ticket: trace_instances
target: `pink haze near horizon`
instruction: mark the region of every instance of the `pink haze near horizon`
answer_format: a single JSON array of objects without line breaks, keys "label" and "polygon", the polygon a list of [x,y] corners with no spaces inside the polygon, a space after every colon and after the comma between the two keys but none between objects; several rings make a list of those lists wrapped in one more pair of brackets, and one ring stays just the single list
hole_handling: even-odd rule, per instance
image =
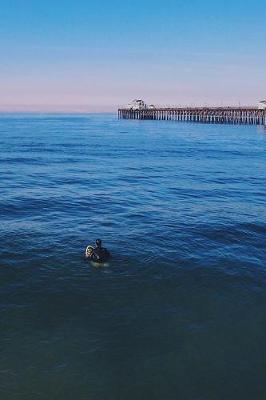
[{"label": "pink haze near horizon", "polygon": [[264,18],[266,5],[262,0],[247,1],[244,9],[239,0],[234,0],[229,8],[221,2],[202,1],[196,0],[189,4],[179,1],[167,0],[167,8],[158,1],[115,1],[111,3],[104,0],[99,4],[82,1],[77,2],[67,1],[64,7],[49,0],[43,4],[31,0],[25,4],[19,0],[14,0],[12,5],[6,4],[1,8],[0,47],[2,58],[0,66],[0,112],[113,112],[135,98],[141,98],[149,103],[161,105],[256,105],[258,101],[266,98],[266,61],[265,44],[266,30]]}]

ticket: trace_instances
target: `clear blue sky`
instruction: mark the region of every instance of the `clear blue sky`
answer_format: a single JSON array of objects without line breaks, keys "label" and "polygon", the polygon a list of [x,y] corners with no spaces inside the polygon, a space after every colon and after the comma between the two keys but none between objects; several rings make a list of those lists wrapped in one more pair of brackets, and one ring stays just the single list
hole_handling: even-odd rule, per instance
[{"label": "clear blue sky", "polygon": [[244,0],[221,1],[199,0],[182,1],[176,0],[95,1],[83,0],[46,1],[32,0],[9,0],[1,3],[0,14],[0,110],[9,111],[23,110],[64,111],[107,111],[112,110],[134,98],[143,98],[153,104],[255,104],[258,100],[266,98],[266,0]]}]

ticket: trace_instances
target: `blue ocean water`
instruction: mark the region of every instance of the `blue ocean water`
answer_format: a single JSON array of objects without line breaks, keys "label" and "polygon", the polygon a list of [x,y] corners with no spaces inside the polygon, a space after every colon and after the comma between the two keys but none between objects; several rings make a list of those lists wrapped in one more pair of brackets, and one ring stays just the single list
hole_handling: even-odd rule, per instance
[{"label": "blue ocean water", "polygon": [[[265,249],[266,225],[265,196],[266,179],[265,164],[266,131],[261,127],[178,123],[171,121],[140,121],[118,120],[115,115],[1,115],[0,120],[0,211],[1,215],[0,300],[1,323],[0,338],[0,400],[159,400],[163,399],[202,400],[264,400],[266,396],[266,291]],[[114,256],[108,266],[97,268],[85,262],[83,256],[85,246],[97,238],[101,237]]]}]

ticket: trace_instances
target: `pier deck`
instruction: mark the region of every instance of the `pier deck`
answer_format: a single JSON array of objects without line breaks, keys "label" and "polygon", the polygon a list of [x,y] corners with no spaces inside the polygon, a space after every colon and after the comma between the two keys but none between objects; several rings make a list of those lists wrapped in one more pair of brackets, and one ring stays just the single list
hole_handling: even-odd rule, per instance
[{"label": "pier deck", "polygon": [[189,122],[207,123],[226,124],[243,124],[262,125],[266,125],[266,109],[261,109],[249,107],[193,107],[181,107],[179,108],[150,108],[142,109],[122,108],[118,109],[118,117],[124,119],[151,120],[169,120]]}]

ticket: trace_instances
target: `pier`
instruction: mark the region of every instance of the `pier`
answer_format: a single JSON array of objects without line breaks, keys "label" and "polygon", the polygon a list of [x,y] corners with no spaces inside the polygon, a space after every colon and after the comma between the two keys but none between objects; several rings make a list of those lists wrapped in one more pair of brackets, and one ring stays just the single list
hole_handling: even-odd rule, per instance
[{"label": "pier", "polygon": [[176,107],[172,108],[145,108],[141,109],[125,108],[118,109],[118,118],[125,119],[148,120],[169,120],[187,122],[223,124],[237,124],[266,125],[266,109],[259,109],[255,107]]}]

